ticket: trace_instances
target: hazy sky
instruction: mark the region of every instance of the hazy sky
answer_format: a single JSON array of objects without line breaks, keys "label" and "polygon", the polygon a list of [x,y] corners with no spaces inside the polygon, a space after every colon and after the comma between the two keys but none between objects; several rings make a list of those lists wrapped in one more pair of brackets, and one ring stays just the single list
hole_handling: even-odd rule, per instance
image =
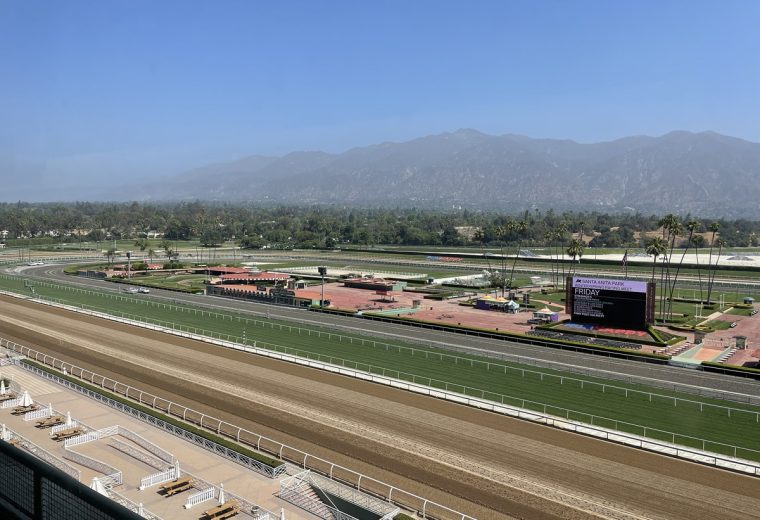
[{"label": "hazy sky", "polygon": [[632,134],[660,135],[674,129],[712,130],[760,142],[760,2],[756,1],[475,1],[194,1],[65,1],[1,0],[0,5],[0,177],[28,183],[65,179],[69,184],[109,175],[139,177],[174,173],[212,161],[227,160],[255,153],[278,154],[297,149],[340,151],[350,147],[470,127],[490,133],[518,133],[538,137],[571,138],[582,141],[606,140]]}]

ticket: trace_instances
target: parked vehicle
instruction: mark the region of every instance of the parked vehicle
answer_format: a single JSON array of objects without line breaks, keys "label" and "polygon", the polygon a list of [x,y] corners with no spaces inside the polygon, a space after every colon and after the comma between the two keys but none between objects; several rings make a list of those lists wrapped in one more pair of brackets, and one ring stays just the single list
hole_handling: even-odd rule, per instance
[{"label": "parked vehicle", "polygon": [[138,290],[139,293],[146,294],[150,293],[150,291],[148,288],[144,287],[140,287]]}]

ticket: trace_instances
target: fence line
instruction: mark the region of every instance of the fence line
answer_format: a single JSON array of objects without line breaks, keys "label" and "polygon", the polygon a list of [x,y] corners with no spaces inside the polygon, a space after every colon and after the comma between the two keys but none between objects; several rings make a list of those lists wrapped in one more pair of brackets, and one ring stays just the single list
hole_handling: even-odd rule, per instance
[{"label": "fence line", "polygon": [[186,502],[184,506],[185,509],[189,509],[194,506],[204,501],[209,500],[215,498],[216,492],[215,487],[211,487],[188,496]]},{"label": "fence line", "polygon": [[175,468],[173,466],[165,470],[142,478],[140,482],[139,490],[143,490],[149,487],[167,482],[175,479]]}]

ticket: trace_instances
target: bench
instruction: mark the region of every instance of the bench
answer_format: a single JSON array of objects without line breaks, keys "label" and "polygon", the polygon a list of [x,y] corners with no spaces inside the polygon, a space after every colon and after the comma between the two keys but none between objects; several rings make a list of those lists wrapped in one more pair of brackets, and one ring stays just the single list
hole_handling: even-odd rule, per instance
[{"label": "bench", "polygon": [[0,395],[0,401],[4,401],[17,398],[16,394],[12,393],[8,393]]},{"label": "bench", "polygon": [[208,510],[204,512],[205,518],[210,519],[220,520],[232,517],[239,513],[239,508],[236,502],[232,501],[228,501],[223,504],[216,507]]}]

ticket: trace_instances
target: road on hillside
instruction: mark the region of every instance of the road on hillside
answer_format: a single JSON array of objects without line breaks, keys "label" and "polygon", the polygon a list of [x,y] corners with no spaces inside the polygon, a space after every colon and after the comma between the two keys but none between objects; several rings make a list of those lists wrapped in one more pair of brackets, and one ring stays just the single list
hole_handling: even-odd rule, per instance
[{"label": "road on hillside", "polygon": [[0,296],[0,335],[118,380],[287,443],[417,493],[481,519],[586,519],[590,518],[691,520],[695,518],[760,519],[760,479],[689,463],[538,425],[321,371],[10,298]]},{"label": "road on hillside", "polygon": [[[655,365],[539,346],[468,336],[451,332],[430,330],[398,324],[378,322],[360,318],[320,314],[301,309],[201,295],[196,295],[156,289],[151,289],[150,298],[166,301],[175,301],[190,304],[212,306],[221,311],[249,313],[258,316],[268,316],[275,319],[292,320],[307,324],[327,326],[340,330],[376,335],[382,337],[459,350],[465,348],[472,352],[487,355],[492,352],[522,356],[528,361],[556,362],[567,367],[586,367],[641,378],[649,378],[661,383],[679,383],[755,396],[760,396],[760,382],[731,376],[663,365]],[[30,267],[23,267],[16,274],[66,283],[103,291],[118,292],[121,286],[113,283],[95,279],[66,275],[61,264]]]}]

